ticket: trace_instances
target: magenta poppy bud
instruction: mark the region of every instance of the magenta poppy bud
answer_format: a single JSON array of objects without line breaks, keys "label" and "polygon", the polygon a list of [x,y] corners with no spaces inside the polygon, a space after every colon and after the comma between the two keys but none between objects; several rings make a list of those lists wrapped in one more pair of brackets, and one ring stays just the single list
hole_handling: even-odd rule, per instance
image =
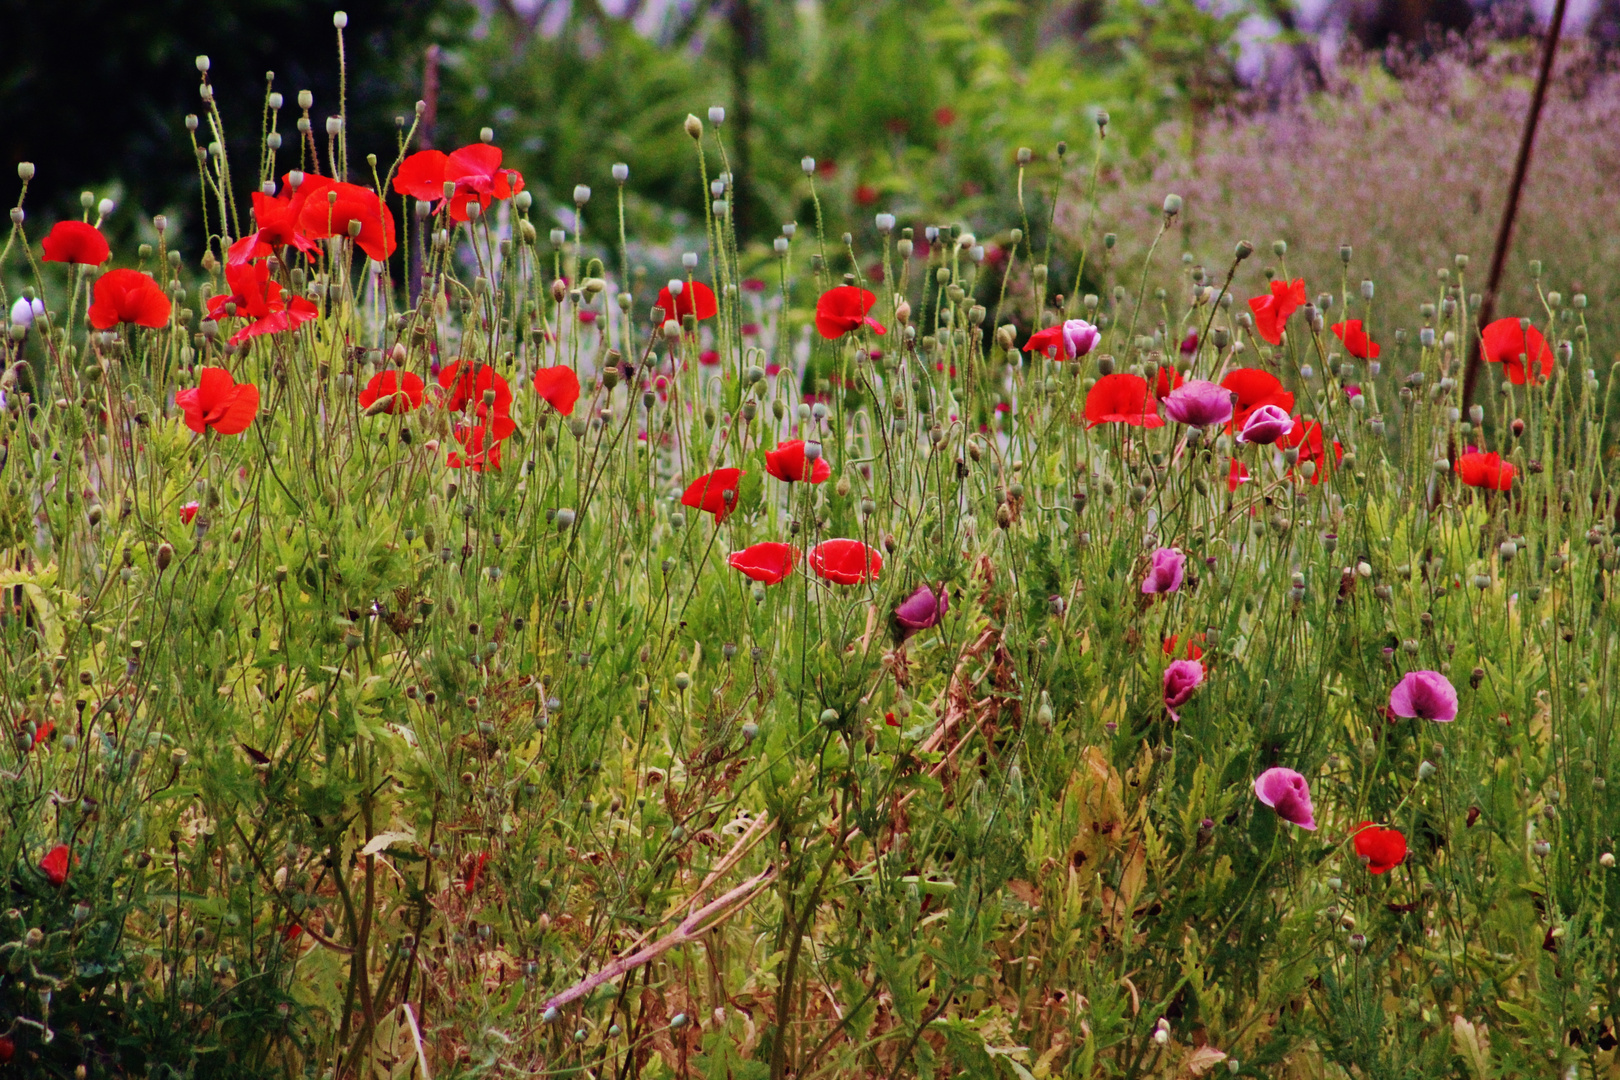
[{"label": "magenta poppy bud", "polygon": [[1169,593],[1177,591],[1181,586],[1184,575],[1185,555],[1171,548],[1159,548],[1153,553],[1149,570],[1141,586],[1141,591],[1145,594]]},{"label": "magenta poppy bud", "polygon": [[1164,703],[1172,718],[1179,721],[1180,717],[1177,708],[1187,702],[1204,679],[1204,669],[1201,663],[1191,660],[1178,660],[1173,662],[1166,668],[1163,679],[1163,691]]},{"label": "magenta poppy bud", "polygon": [[1233,416],[1233,393],[1226,388],[1205,380],[1191,380],[1172,390],[1164,400],[1165,414],[1174,420],[1185,425],[1200,427],[1227,422]]},{"label": "magenta poppy bud", "polygon": [[1259,774],[1254,783],[1254,791],[1260,802],[1273,809],[1282,819],[1308,831],[1317,829],[1307,781],[1299,772],[1283,767],[1274,767]]},{"label": "magenta poppy bud", "polygon": [[1294,423],[1293,419],[1285,409],[1272,403],[1255,407],[1250,413],[1237,436],[1237,442],[1264,445],[1272,444],[1291,431]]},{"label": "magenta poppy bud", "polygon": [[1084,320],[1072,319],[1065,322],[1062,328],[1062,337],[1066,355],[1071,358],[1077,358],[1086,355],[1096,346],[1100,339],[1100,331],[1092,324]]},{"label": "magenta poppy bud", "polygon": [[905,631],[903,636],[936,626],[948,611],[949,598],[948,592],[942,584],[937,595],[929,585],[922,584],[894,610],[895,622]]},{"label": "magenta poppy bud", "polygon": [[1422,670],[1408,673],[1390,692],[1389,710],[1397,716],[1408,718],[1421,718],[1438,722],[1450,722],[1456,718],[1458,711],[1457,691],[1445,676],[1435,671]]}]

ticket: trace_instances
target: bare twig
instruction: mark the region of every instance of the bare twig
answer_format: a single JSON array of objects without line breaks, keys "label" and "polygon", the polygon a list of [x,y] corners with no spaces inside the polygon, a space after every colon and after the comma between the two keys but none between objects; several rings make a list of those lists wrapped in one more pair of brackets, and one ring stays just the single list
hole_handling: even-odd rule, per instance
[{"label": "bare twig", "polygon": [[[1507,199],[1499,224],[1487,286],[1477,313],[1476,324],[1481,329],[1491,321],[1495,313],[1495,303],[1511,242],[1512,234],[1527,174],[1540,115],[1543,109],[1568,0],[1557,0],[1545,39],[1537,81],[1523,131]],[[1462,404],[1466,407],[1472,400],[1483,362],[1481,337],[1474,334],[1465,371]]]}]

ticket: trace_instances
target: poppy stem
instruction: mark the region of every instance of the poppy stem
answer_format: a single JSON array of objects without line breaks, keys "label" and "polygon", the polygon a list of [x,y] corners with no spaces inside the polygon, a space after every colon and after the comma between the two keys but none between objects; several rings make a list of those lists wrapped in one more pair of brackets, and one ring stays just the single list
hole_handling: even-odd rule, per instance
[{"label": "poppy stem", "polygon": [[[1550,20],[1537,79],[1522,135],[1507,198],[1498,228],[1488,282],[1476,318],[1476,326],[1482,328],[1492,321],[1495,311],[1495,303],[1511,242],[1513,228],[1519,208],[1540,116],[1543,109],[1568,0],[1557,0]],[[1471,342],[1464,378],[1462,404],[1464,410],[1472,400],[1483,362],[1482,339],[1476,331]]]}]

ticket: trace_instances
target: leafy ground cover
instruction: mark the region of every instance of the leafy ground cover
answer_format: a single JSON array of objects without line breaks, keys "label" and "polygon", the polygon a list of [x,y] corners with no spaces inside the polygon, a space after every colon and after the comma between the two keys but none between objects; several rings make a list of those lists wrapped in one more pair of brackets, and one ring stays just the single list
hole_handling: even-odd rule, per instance
[{"label": "leafy ground cover", "polygon": [[[261,161],[229,165],[211,105],[197,120],[207,245],[155,220],[152,244],[114,253],[96,227],[101,206],[36,236],[19,197],[4,258],[30,284],[8,302],[0,514],[5,911],[0,912],[0,1071],[32,1076],[936,1076],[1599,1076],[1613,1072],[1616,968],[1612,909],[1615,504],[1602,445],[1612,386],[1589,349],[1587,298],[1546,289],[1485,328],[1473,318],[1468,260],[1453,259],[1407,331],[1350,245],[1327,281],[1291,273],[1288,246],[1228,237],[1207,265],[1171,254],[1185,207],[1171,194],[1148,224],[1140,272],[1089,293],[1049,273],[1053,253],[1106,266],[1112,246],[1051,236],[1041,216],[1006,222],[995,247],[963,225],[874,217],[869,240],[790,223],[763,259],[737,246],[724,112],[685,120],[693,171],[711,193],[703,243],[663,282],[635,272],[628,235],[560,230],[490,140],[445,153],[349,149],[343,123],[297,125],[292,102],[270,99]],[[1489,367],[1483,402],[1460,400],[1461,371],[1476,340]],[[622,197],[618,170],[573,191],[575,208]],[[1159,257],[1175,287],[1149,286]]]}]

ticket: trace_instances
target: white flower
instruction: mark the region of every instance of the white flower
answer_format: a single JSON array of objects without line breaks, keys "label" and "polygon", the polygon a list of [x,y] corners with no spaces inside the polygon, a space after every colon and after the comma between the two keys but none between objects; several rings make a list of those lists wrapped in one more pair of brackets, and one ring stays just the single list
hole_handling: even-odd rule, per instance
[{"label": "white flower", "polygon": [[31,300],[25,297],[19,297],[11,308],[10,317],[11,323],[26,329],[30,328],[36,319],[45,315],[46,311],[42,300],[36,298]]}]

